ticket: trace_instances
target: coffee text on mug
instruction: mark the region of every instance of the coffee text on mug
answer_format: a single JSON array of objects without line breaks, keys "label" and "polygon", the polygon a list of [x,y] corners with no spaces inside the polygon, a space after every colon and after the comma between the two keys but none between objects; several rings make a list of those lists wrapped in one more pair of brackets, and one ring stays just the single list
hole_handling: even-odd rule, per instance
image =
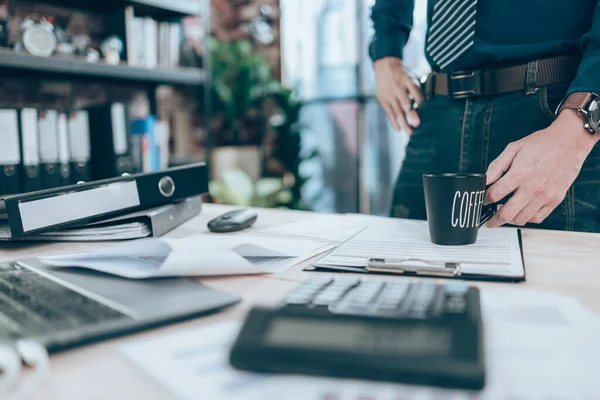
[{"label": "coffee text on mug", "polygon": [[481,210],[483,204],[485,191],[463,192],[457,191],[454,196],[451,218],[453,227],[467,228],[478,227]]}]

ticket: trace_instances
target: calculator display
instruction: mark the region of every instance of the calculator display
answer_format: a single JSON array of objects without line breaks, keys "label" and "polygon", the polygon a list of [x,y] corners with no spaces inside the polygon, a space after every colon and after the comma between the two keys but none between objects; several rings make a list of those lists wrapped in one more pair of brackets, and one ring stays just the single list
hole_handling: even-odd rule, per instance
[{"label": "calculator display", "polygon": [[364,351],[388,354],[424,356],[448,356],[451,350],[451,334],[449,330],[438,327],[419,325],[400,325],[396,324],[384,325],[365,324],[358,321],[329,321],[325,319],[316,320],[282,317],[272,321],[267,329],[265,339],[266,345],[285,347],[345,351]]}]

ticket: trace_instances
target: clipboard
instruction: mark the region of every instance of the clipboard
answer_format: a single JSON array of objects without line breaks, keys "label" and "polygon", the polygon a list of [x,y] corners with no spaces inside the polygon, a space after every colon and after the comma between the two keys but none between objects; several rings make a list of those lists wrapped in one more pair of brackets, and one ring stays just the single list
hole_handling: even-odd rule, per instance
[{"label": "clipboard", "polygon": [[519,276],[510,276],[494,275],[482,273],[475,273],[464,270],[460,262],[451,261],[447,262],[433,262],[428,260],[417,258],[386,258],[370,257],[366,266],[334,265],[336,266],[319,264],[320,261],[327,257],[327,254],[312,264],[304,268],[304,271],[325,272],[354,273],[396,276],[408,276],[413,277],[459,279],[466,280],[519,283],[526,281],[526,268],[523,253],[523,242],[521,229],[517,229],[517,236],[521,262],[523,267],[523,274]]}]

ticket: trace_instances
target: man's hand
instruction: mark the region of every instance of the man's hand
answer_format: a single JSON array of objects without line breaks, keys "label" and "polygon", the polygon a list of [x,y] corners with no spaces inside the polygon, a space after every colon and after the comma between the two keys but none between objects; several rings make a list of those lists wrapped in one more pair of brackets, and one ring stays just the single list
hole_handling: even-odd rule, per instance
[{"label": "man's hand", "polygon": [[529,222],[540,224],[560,204],[578,175],[585,160],[593,148],[598,139],[584,129],[582,117],[574,110],[567,109],[563,111],[550,127],[536,132],[516,142],[509,144],[503,153],[491,163],[487,171],[487,185],[493,184],[486,192],[486,203],[498,202],[511,193],[515,193],[486,225],[490,227],[496,227],[506,223],[522,226]]},{"label": "man's hand", "polygon": [[412,76],[399,58],[391,57],[386,57],[376,61],[374,65],[376,80],[376,94],[392,125],[398,131],[403,130],[409,134],[412,134],[412,127],[418,127],[420,124],[420,119],[417,112],[412,108],[413,100],[418,105],[422,103],[423,98],[419,84],[417,79]]}]

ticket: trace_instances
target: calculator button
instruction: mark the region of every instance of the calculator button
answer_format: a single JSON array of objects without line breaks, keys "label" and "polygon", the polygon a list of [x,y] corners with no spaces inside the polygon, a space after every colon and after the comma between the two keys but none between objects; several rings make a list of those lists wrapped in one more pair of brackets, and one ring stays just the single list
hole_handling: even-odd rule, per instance
[{"label": "calculator button", "polygon": [[458,281],[454,281],[452,282],[448,282],[444,287],[444,293],[448,294],[459,295],[466,295],[468,291],[469,287],[468,286],[465,282]]},{"label": "calculator button", "polygon": [[303,284],[293,292],[289,296],[300,296],[307,297],[309,301],[313,298],[324,288],[330,284],[334,280],[330,277],[319,277],[317,278],[313,278]]},{"label": "calculator button", "polygon": [[466,313],[467,309],[467,305],[466,296],[450,296],[446,297],[443,309],[445,315],[458,315]]},{"label": "calculator button", "polygon": [[407,316],[414,318],[426,318],[428,315],[433,302],[436,296],[437,292],[435,284],[427,283],[423,283],[415,287],[415,288],[412,294],[410,308],[407,313]]},{"label": "calculator button", "polygon": [[320,276],[322,277],[318,277],[312,278],[307,281],[303,283],[303,286],[317,286],[322,287],[327,285],[333,282],[333,278],[332,278],[328,276]]},{"label": "calculator button", "polygon": [[384,282],[379,281],[377,282],[372,282],[368,285],[361,285],[354,291],[350,295],[350,304],[355,307],[365,307],[371,305],[375,300],[379,294],[384,285]]},{"label": "calculator button", "polygon": [[316,306],[328,306],[331,304],[336,302],[343,294],[343,292],[337,291],[335,292],[329,292],[320,294],[319,296],[315,298],[312,304]]},{"label": "calculator button", "polygon": [[386,284],[385,291],[381,295],[379,300],[382,307],[386,307],[387,308],[391,307],[396,308],[402,301],[405,297],[407,293],[409,288],[409,284]]},{"label": "calculator button", "polygon": [[358,285],[361,281],[357,278],[348,278],[346,279],[338,279],[332,284],[328,286],[322,291],[318,295],[314,300],[313,303],[316,306],[328,306],[342,298],[344,294],[348,292],[352,288]]},{"label": "calculator button", "polygon": [[341,286],[345,287],[350,288],[356,287],[361,281],[359,278],[355,277],[342,277],[344,278],[339,278],[335,280],[334,285],[337,286]]},{"label": "calculator button", "polygon": [[307,305],[311,302],[311,298],[306,296],[291,295],[286,298],[285,303],[288,305]]}]

